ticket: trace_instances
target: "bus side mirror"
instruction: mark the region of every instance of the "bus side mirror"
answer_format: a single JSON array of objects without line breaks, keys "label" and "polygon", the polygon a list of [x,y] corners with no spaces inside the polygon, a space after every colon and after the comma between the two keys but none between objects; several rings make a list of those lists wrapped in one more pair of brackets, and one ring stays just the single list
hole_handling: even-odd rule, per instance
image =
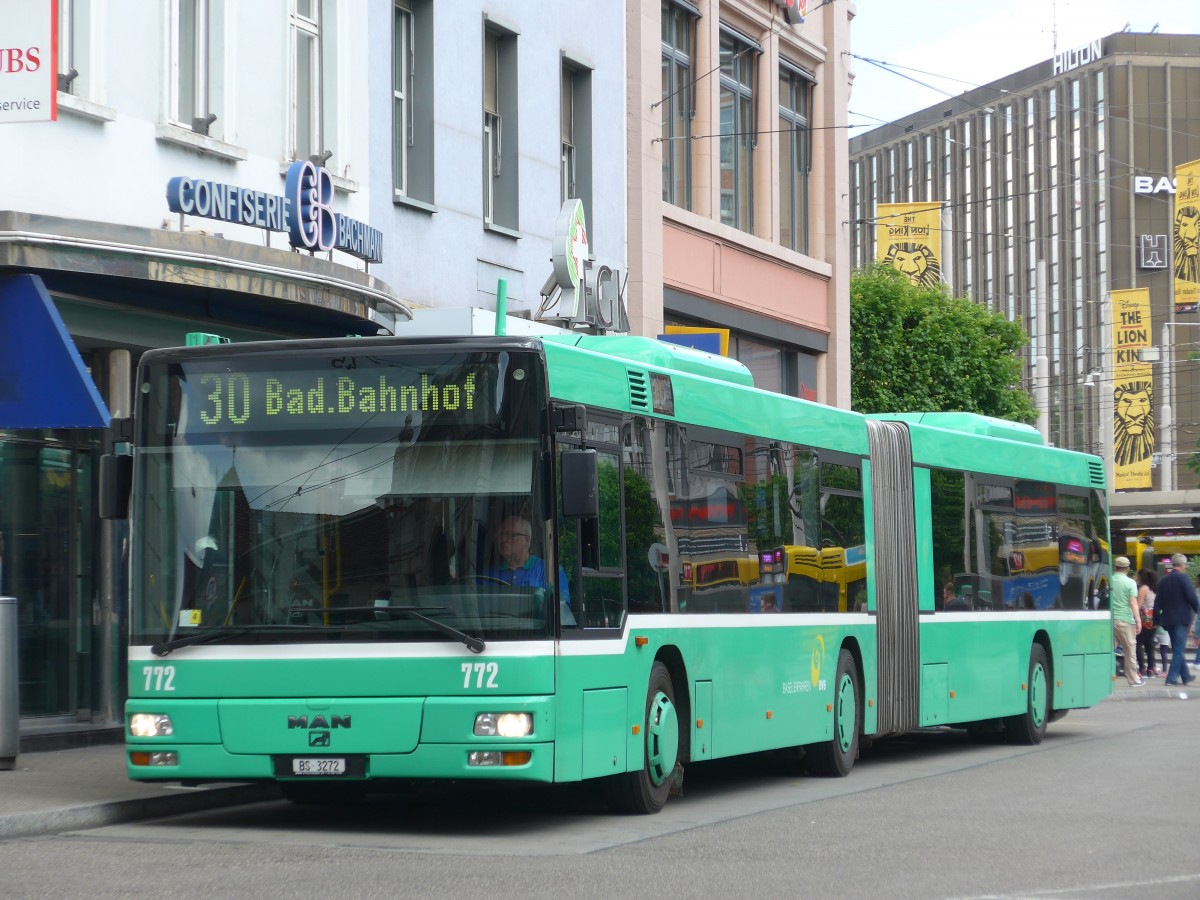
[{"label": "bus side mirror", "polygon": [[565,449],[560,455],[563,515],[568,518],[596,518],[599,514],[598,455],[594,449]]},{"label": "bus side mirror", "polygon": [[100,457],[98,511],[101,519],[127,519],[132,481],[133,456],[126,454],[104,454]]}]

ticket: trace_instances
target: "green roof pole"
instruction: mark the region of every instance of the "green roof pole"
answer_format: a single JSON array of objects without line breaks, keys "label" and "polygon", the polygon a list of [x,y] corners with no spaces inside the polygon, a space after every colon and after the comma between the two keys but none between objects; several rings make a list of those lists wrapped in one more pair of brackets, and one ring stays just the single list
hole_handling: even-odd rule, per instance
[{"label": "green roof pole", "polygon": [[496,336],[502,336],[506,335],[506,322],[507,284],[505,278],[498,279],[497,290],[495,331]]}]

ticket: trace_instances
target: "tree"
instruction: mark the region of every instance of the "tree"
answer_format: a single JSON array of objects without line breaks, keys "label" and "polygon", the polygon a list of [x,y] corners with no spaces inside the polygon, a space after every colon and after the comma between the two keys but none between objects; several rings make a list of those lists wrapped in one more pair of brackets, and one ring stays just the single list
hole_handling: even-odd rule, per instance
[{"label": "tree", "polygon": [[850,281],[851,407],[859,412],[966,411],[1032,424],[1038,415],[1030,395],[1019,386],[1022,365],[1016,353],[1029,342],[1021,326],[968,299],[952,297],[944,287],[926,288],[912,284],[899,271],[881,266],[853,273]]}]

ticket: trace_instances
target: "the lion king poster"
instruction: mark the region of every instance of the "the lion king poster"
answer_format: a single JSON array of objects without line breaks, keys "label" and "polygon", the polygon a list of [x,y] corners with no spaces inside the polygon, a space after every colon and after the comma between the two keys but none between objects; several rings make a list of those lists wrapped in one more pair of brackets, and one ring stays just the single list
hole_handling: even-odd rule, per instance
[{"label": "the lion king poster", "polygon": [[1152,487],[1151,466],[1156,439],[1153,411],[1153,379],[1151,366],[1140,361],[1138,351],[1150,346],[1151,325],[1149,288],[1111,291],[1113,315],[1113,453],[1114,485],[1117,490]]},{"label": "the lion king poster", "polygon": [[1195,312],[1200,310],[1200,159],[1176,167],[1176,189],[1172,230],[1174,285],[1174,300],[1176,312]]},{"label": "the lion king poster", "polygon": [[899,269],[912,283],[927,287],[936,287],[941,281],[942,260],[941,241],[941,220],[943,203],[882,203],[877,205],[876,222],[876,258],[881,264]]}]

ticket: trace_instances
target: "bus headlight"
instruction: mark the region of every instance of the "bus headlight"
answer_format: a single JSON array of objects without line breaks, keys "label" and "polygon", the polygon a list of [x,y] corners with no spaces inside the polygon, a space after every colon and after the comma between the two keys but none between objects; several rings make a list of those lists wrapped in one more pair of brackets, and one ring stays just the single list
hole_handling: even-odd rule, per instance
[{"label": "bus headlight", "polygon": [[159,714],[136,713],[131,716],[129,725],[131,734],[136,737],[156,737],[173,735],[173,726],[169,715]]},{"label": "bus headlight", "polygon": [[523,737],[532,734],[532,715],[528,713],[513,713],[483,713],[476,716],[474,724],[473,733],[478,736]]}]

